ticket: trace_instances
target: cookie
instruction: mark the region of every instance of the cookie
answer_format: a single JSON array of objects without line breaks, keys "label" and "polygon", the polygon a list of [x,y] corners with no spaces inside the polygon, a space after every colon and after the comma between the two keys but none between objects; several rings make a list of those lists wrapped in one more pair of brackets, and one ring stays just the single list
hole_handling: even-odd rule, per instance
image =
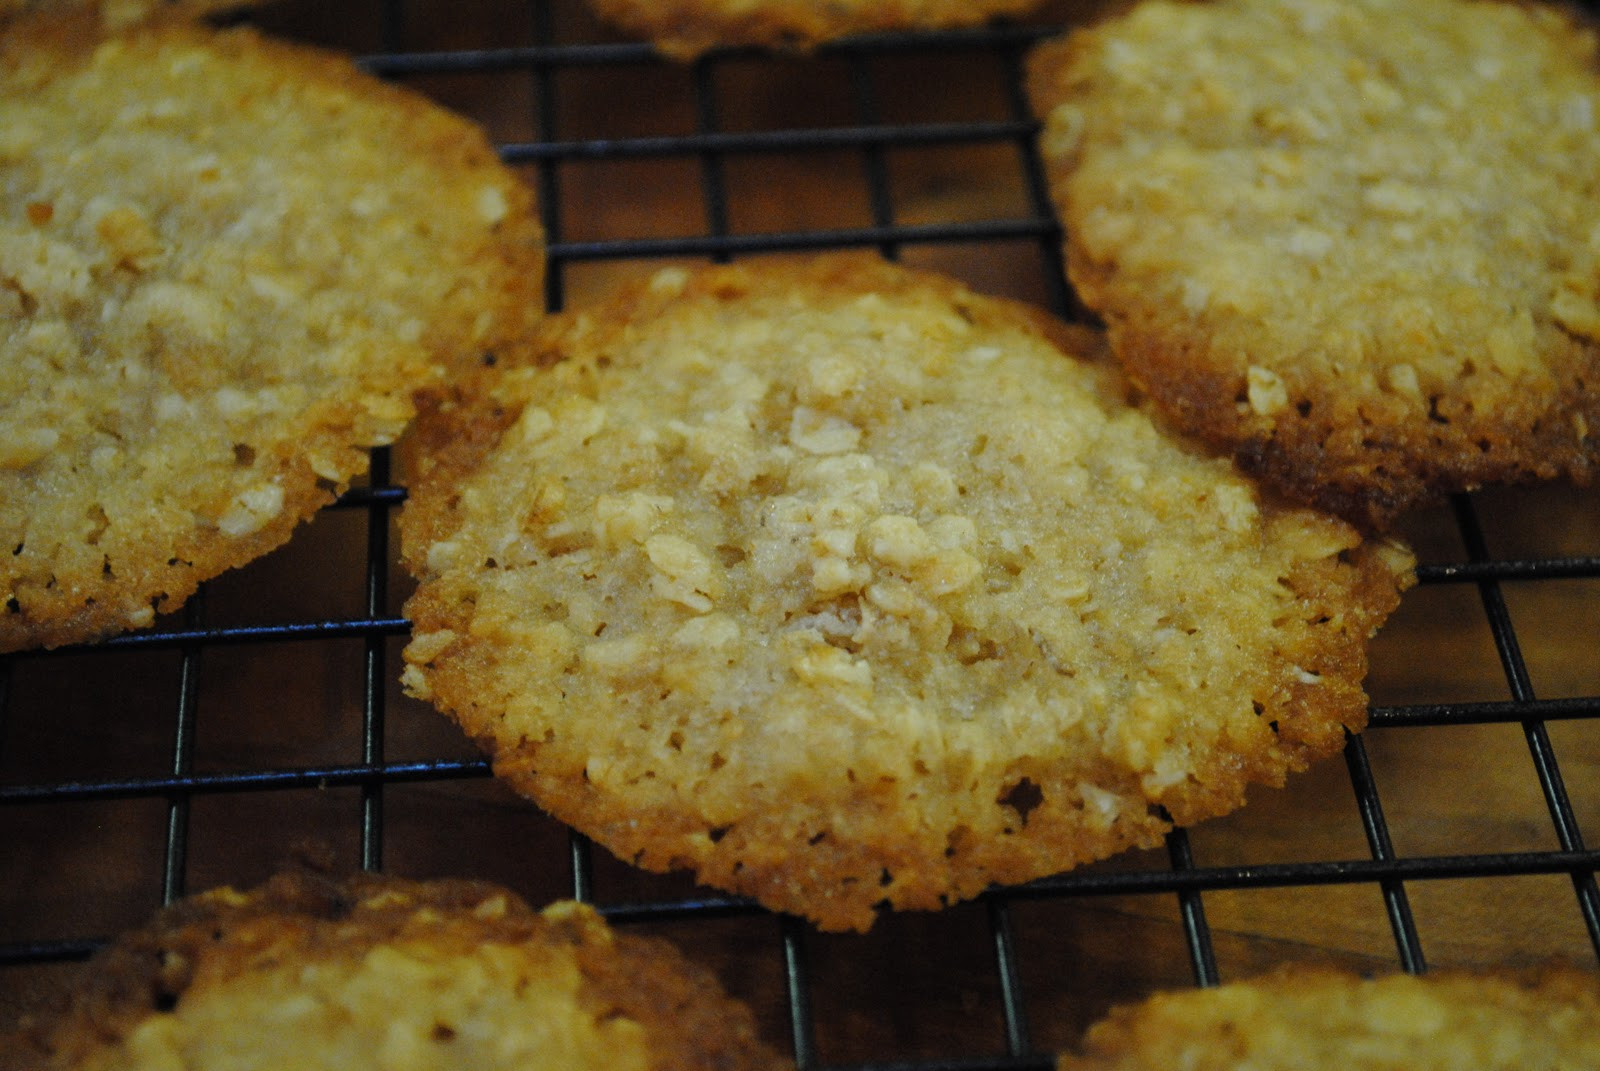
[{"label": "cookie", "polygon": [[476,127],[409,93],[362,74],[345,58],[264,39],[253,32],[167,25],[96,43],[80,22],[23,20],[0,36],[0,536],[4,607],[0,612],[0,651],[89,640],[141,626],[181,603],[200,582],[269,551],[367,467],[367,448],[394,440],[412,415],[414,390],[522,335],[541,308],[542,247],[529,193]]},{"label": "cookie", "polygon": [[1089,1030],[1081,1053],[1063,1055],[1059,1071],[1128,1071],[1184,1068],[1196,1071],[1337,1069],[1341,1071],[1521,1071],[1600,1067],[1600,979],[1566,966],[1518,972],[1441,971],[1422,976],[1394,975],[1370,980],[1329,968],[1288,967],[1258,979],[1214,988],[1160,994],[1139,1005],[1119,1008]]},{"label": "cookie", "polygon": [[90,12],[112,29],[120,29],[161,17],[193,18],[228,12],[255,5],[256,0],[0,0],[0,22],[21,16],[45,12],[60,13]]},{"label": "cookie", "polygon": [[973,26],[1001,16],[1024,14],[1042,5],[1042,0],[801,0],[590,0],[592,8],[603,18],[628,31],[653,40],[665,55],[688,60],[716,46],[758,46],[805,50],[827,41],[855,33]]},{"label": "cookie", "polygon": [[506,889],[470,881],[413,882],[367,875],[339,882],[318,877],[284,874],[253,890],[220,889],[177,902],[142,929],[116,939],[88,962],[74,990],[6,1047],[0,1065],[40,1071],[181,1067],[196,1070],[247,1067],[457,1069],[716,1069],[777,1071],[789,1065],[759,1040],[750,1010],[724,993],[714,978],[663,941],[613,932],[592,908],[568,901],[537,912]]},{"label": "cookie", "polygon": [[1600,92],[1593,33],[1566,13],[1542,6],[1467,0],[1229,0],[1200,4],[1148,0],[1126,15],[1044,46],[1031,58],[1031,94],[1044,123],[1041,145],[1065,229],[1070,276],[1086,304],[1105,318],[1113,348],[1131,376],[1185,430],[1236,454],[1242,464],[1293,496],[1378,527],[1419,503],[1489,483],[1593,478],[1600,449],[1600,260]]},{"label": "cookie", "polygon": [[403,559],[421,582],[406,608],[416,631],[404,654],[407,691],[441,706],[490,751],[499,777],[624,859],[648,869],[691,868],[702,881],[837,929],[870,927],[878,903],[923,910],[1151,843],[1174,826],[1238,808],[1249,782],[1277,784],[1363,725],[1365,644],[1410,578],[1410,554],[1321,513],[1271,504],[1229,464],[1169,438],[1135,405],[1095,333],[867,255],[662,272],[607,304],[547,323],[532,366],[489,368],[426,404],[416,427],[422,462],[401,519]]}]

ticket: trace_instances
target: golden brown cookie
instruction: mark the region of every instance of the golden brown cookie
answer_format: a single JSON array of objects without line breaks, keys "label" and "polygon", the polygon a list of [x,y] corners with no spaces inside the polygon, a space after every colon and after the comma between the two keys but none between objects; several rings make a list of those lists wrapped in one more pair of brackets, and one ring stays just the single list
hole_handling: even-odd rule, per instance
[{"label": "golden brown cookie", "polygon": [[111,29],[120,29],[160,18],[196,18],[256,6],[258,0],[0,0],[0,22],[21,16],[42,13],[74,13],[89,12]]},{"label": "golden brown cookie", "polygon": [[1410,555],[1320,513],[1267,503],[1229,464],[1168,438],[1136,407],[1094,333],[869,256],[663,272],[607,304],[546,325],[541,366],[487,368],[426,408],[417,428],[424,459],[402,518],[403,558],[422,583],[406,608],[414,623],[404,684],[448,712],[492,753],[499,776],[624,859],[650,869],[692,868],[702,881],[835,928],[868,928],[878,902],[923,910],[1159,840],[1172,826],[1238,808],[1248,783],[1278,783],[1363,724],[1365,644],[1410,578]]},{"label": "golden brown cookie", "polygon": [[1329,968],[1289,967],[1255,980],[1208,989],[1160,994],[1139,1005],[1119,1008],[1089,1030],[1081,1053],[1062,1055],[1060,1071],[1243,1071],[1513,1071],[1545,1071],[1600,1067],[1600,978],[1568,967],[1491,974],[1448,970],[1423,976],[1395,975],[1370,980]]},{"label": "golden brown cookie", "polygon": [[665,54],[685,60],[717,46],[751,45],[808,50],[819,43],[855,33],[976,26],[999,16],[1024,14],[1040,6],[1045,0],[589,0],[600,16],[635,34],[652,39]]},{"label": "golden brown cookie", "polygon": [[142,929],[120,937],[89,961],[72,993],[7,1045],[0,1066],[42,1071],[283,1068],[539,1071],[548,1068],[636,1071],[699,1068],[776,1071],[789,1065],[759,1040],[750,1010],[725,994],[714,978],[662,941],[614,932],[586,905],[562,902],[537,913],[508,890],[477,881],[414,882],[369,876],[340,881],[286,874],[250,891],[223,888],[175,903]]},{"label": "golden brown cookie", "polygon": [[1134,380],[1183,428],[1236,453],[1242,464],[1297,498],[1379,526],[1415,503],[1490,482],[1593,478],[1600,438],[1600,90],[1593,33],[1565,12],[1537,5],[1468,0],[1222,0],[1203,4],[1148,0],[1126,15],[1042,48],[1032,60],[1032,95],[1045,124],[1042,145],[1066,232],[1070,274],[1083,299],[1108,323],[1112,346]]},{"label": "golden brown cookie", "polygon": [[295,527],[366,469],[367,448],[394,440],[414,412],[412,393],[451,366],[524,334],[541,308],[541,241],[528,192],[476,127],[416,96],[362,74],[344,58],[263,39],[251,32],[168,26],[96,43],[84,22],[24,20],[0,35],[0,503],[1,651],[93,639],[147,624],[183,601],[202,581],[284,543]]}]

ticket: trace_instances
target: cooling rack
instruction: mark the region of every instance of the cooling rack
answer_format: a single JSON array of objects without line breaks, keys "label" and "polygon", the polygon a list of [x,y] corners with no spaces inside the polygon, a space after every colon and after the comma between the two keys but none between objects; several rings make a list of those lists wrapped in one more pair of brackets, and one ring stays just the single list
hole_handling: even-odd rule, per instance
[{"label": "cooling rack", "polygon": [[[1295,959],[1380,971],[1600,958],[1600,853],[1585,843],[1600,823],[1600,505],[1594,493],[1554,487],[1465,496],[1409,520],[1405,532],[1420,553],[1420,582],[1373,647],[1371,727],[1336,760],[1253,798],[1241,813],[1170,836],[1167,844],[931,914],[888,915],[868,935],[827,935],[675,877],[636,873],[501,789],[456,730],[396,687],[407,581],[395,563],[394,518],[405,497],[404,448],[374,451],[370,477],[268,558],[217,580],[158,628],[91,647],[0,658],[0,1014],[14,1017],[108,936],[189,890],[256,882],[295,857],[416,876],[468,875],[505,882],[537,903],[571,895],[593,902],[616,924],[664,935],[715,970],[802,1068],[1042,1068],[1110,1005],[1165,987],[1215,983]],[[803,58],[731,50],[682,66],[608,33],[571,0],[384,1],[322,6],[290,0],[249,17],[275,33],[355,51],[368,68],[478,118],[538,190],[549,241],[548,306],[560,309],[664,264],[864,246],[1075,317],[1020,76],[1027,51],[1059,23],[851,39]]]}]

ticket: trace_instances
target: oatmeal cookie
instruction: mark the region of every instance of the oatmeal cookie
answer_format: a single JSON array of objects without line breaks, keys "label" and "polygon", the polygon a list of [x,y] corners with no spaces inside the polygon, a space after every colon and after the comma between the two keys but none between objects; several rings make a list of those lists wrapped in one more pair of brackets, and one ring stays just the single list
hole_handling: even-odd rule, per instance
[{"label": "oatmeal cookie", "polygon": [[344,58],[264,39],[253,32],[164,25],[96,43],[83,22],[33,19],[0,33],[0,546],[5,604],[0,613],[0,651],[89,640],[146,624],[183,601],[199,582],[274,548],[367,465],[366,448],[393,440],[413,415],[413,390],[527,330],[541,304],[541,244],[529,193],[476,127],[413,95],[364,75]]},{"label": "oatmeal cookie", "polygon": [[1365,644],[1410,575],[1410,554],[1321,513],[1270,504],[1228,463],[1169,439],[1129,397],[1094,333],[874,258],[847,256],[662,273],[604,306],[554,321],[540,335],[543,365],[488,369],[423,408],[418,446],[428,453],[401,519],[404,560],[422,583],[406,607],[416,631],[405,653],[407,690],[438,704],[490,750],[500,777],[623,858],[650,869],[691,867],[703,881],[835,928],[868,928],[878,902],[923,910],[1159,840],[1173,826],[1238,808],[1249,782],[1278,783],[1363,724]]},{"label": "oatmeal cookie", "polygon": [[1040,48],[1031,63],[1031,92],[1045,125],[1042,144],[1066,232],[1070,274],[1085,302],[1108,322],[1112,347],[1135,381],[1185,430],[1236,453],[1241,463],[1291,495],[1378,527],[1414,504],[1487,483],[1594,477],[1600,444],[1600,215],[1600,94],[1594,33],[1566,13],[1543,6],[1475,0],[1219,0],[1210,4],[1148,0],[1127,15]]},{"label": "oatmeal cookie", "polygon": [[714,47],[744,45],[802,49],[854,33],[911,29],[928,29],[978,25],[996,17],[1026,13],[1042,5],[1042,0],[781,0],[589,0],[599,15],[628,31],[653,40],[665,55],[687,60]]},{"label": "oatmeal cookie", "polygon": [[761,1042],[748,1009],[725,994],[712,976],[662,941],[613,932],[587,905],[561,902],[537,913],[509,891],[485,883],[464,881],[413,882],[367,875],[339,882],[318,877],[282,875],[253,890],[220,889],[177,902],[142,929],[118,938],[88,962],[75,989],[6,1047],[0,1066],[39,1071],[182,1068],[198,1071],[268,1067],[319,1069],[544,1069],[780,1069],[789,1065]]},{"label": "oatmeal cookie", "polygon": [[1329,968],[1288,967],[1256,980],[1207,989],[1160,994],[1139,1005],[1119,1008],[1089,1030],[1081,1053],[1062,1056],[1060,1071],[1164,1071],[1178,1067],[1199,1071],[1313,1071],[1322,1067],[1344,1071],[1526,1071],[1600,1067],[1600,980],[1571,967],[1554,967],[1517,972],[1442,971],[1419,977],[1398,974],[1370,980]]},{"label": "oatmeal cookie", "polygon": [[124,29],[136,24],[160,18],[195,18],[256,6],[259,0],[0,0],[0,23],[20,16],[44,12],[61,13],[89,13],[111,29]]}]

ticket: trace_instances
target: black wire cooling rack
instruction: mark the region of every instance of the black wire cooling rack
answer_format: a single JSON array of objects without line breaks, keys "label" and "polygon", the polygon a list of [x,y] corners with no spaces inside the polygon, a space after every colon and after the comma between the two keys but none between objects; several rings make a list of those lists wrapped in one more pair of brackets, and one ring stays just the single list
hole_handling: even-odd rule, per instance
[{"label": "black wire cooling rack", "polygon": [[[369,478],[269,558],[211,583],[174,619],[94,647],[0,658],[0,1010],[14,1015],[106,937],[189,890],[258,881],[296,854],[421,877],[451,874],[499,879],[539,902],[570,895],[593,902],[616,924],[661,932],[712,965],[802,1068],[1041,1068],[1109,1005],[1163,987],[1213,983],[1290,959],[1315,959],[1376,971],[1600,956],[1600,853],[1584,843],[1600,816],[1600,504],[1593,493],[1554,487],[1459,498],[1407,527],[1421,557],[1420,584],[1374,647],[1372,727],[1335,762],[1258,796],[1238,815],[1170,836],[1167,844],[929,915],[887,916],[870,935],[826,935],[674,878],[635,873],[506,793],[444,720],[397,692],[406,582],[395,565],[394,517],[405,496],[402,457],[377,450]],[[606,33],[575,2],[353,3],[334,13],[291,1],[257,16],[268,29],[357,51],[370,69],[476,116],[537,186],[550,245],[546,298],[552,309],[665,262],[844,247],[873,248],[1075,316],[1021,80],[1026,51],[1056,28],[1036,26],[856,38],[799,59],[736,50],[681,66]]]}]

